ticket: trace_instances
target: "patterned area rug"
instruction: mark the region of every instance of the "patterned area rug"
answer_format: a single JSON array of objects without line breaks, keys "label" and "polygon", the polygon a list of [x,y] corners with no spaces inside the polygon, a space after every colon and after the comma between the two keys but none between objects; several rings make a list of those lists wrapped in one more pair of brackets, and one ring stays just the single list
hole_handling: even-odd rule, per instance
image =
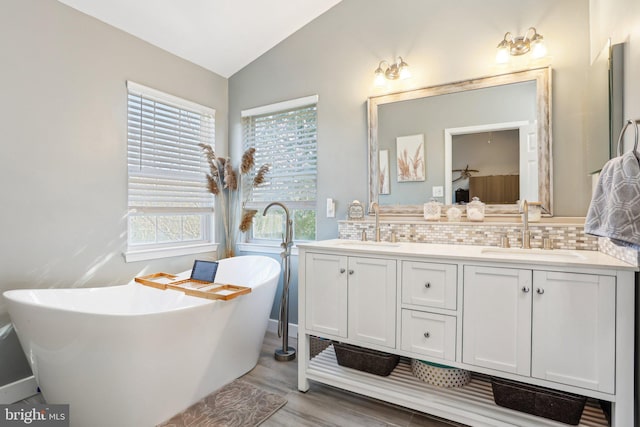
[{"label": "patterned area rug", "polygon": [[191,406],[184,411],[158,426],[159,427],[244,427],[257,426],[286,404],[287,400],[275,394],[267,392],[241,380],[235,380]]}]

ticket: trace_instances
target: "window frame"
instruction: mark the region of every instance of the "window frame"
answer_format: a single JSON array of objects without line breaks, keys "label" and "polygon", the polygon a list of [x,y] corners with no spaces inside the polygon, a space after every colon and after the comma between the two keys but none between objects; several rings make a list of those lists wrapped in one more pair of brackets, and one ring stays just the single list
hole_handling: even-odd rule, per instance
[{"label": "window frame", "polygon": [[[127,235],[125,261],[129,262],[217,251],[215,240],[215,229],[214,198],[206,189],[206,163],[197,146],[197,161],[194,143],[195,139],[215,146],[215,110],[210,108],[131,81],[127,81],[127,217]],[[185,216],[201,216],[199,223],[202,238],[162,242],[157,242],[158,217],[171,216],[182,222]],[[155,134],[157,125],[167,116],[160,112],[163,108],[179,110],[179,116],[174,125],[181,129],[188,127],[196,116],[197,127],[193,131],[199,138],[179,135],[163,141]],[[157,240],[151,243],[134,243],[131,239],[133,233],[131,220],[138,216],[152,216]],[[166,145],[176,152],[176,157],[171,156],[171,166],[160,166],[156,156]],[[145,125],[153,127],[154,135],[143,137],[142,130]],[[157,203],[150,203],[154,190],[162,195]],[[137,109],[132,107],[132,100],[139,100],[141,106]],[[169,182],[165,190],[159,190],[162,181]],[[187,185],[189,192],[181,193],[181,187]],[[152,148],[148,156],[142,148]],[[149,113],[149,105],[153,105],[153,111]],[[180,233],[184,232],[184,226],[180,225]],[[137,128],[140,135],[133,137]],[[183,200],[178,202],[175,197]],[[134,161],[139,162],[137,167]]]},{"label": "window frame", "polygon": [[[317,239],[318,210],[317,205],[317,136],[318,119],[317,121],[318,94],[285,101],[253,108],[241,111],[242,125],[242,139],[243,151],[254,145],[257,151],[261,148],[255,145],[255,141],[250,141],[246,134],[246,126],[245,121],[254,117],[258,116],[282,114],[290,111],[307,109],[313,105],[315,112],[314,149],[315,162],[313,174],[314,176],[314,191],[315,195],[314,200],[300,202],[283,200],[251,201],[247,203],[247,207],[258,209],[260,214],[265,206],[272,201],[282,201],[288,208],[292,219],[294,219],[294,211],[301,210],[307,210],[315,212],[314,233]],[[272,248],[280,243],[281,239],[272,239],[254,236],[254,226],[247,233],[245,242],[241,244],[241,250],[259,250],[263,252],[269,252],[266,248]],[[295,239],[295,229],[294,231],[294,242],[306,242],[311,240]]]}]

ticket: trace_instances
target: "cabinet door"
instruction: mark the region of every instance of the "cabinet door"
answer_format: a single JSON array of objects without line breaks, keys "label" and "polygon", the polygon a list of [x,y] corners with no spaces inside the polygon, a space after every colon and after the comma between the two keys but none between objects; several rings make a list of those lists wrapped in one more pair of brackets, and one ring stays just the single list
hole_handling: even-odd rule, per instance
[{"label": "cabinet door", "polygon": [[615,277],[584,274],[534,271],[533,299],[532,376],[547,380],[610,393],[614,393],[615,354]]},{"label": "cabinet door", "polygon": [[343,337],[347,337],[347,257],[342,256],[312,253],[307,253],[305,257],[306,313],[306,329],[313,331]]},{"label": "cabinet door", "polygon": [[348,266],[349,279],[348,290],[348,322],[349,338],[357,341],[395,348],[396,314],[396,260],[390,260],[369,258],[349,257]]},{"label": "cabinet door", "polygon": [[402,264],[402,302],[405,304],[410,304],[428,307],[432,307],[456,310],[457,265],[403,261]]},{"label": "cabinet door", "polygon": [[463,303],[463,362],[474,365],[522,375],[530,375],[531,325],[531,270],[464,266]]}]

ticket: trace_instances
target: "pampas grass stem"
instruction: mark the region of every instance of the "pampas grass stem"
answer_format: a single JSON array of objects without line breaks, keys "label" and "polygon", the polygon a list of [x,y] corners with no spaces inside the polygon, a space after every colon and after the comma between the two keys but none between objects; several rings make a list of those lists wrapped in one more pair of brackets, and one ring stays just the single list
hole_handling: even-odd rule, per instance
[{"label": "pampas grass stem", "polygon": [[230,159],[216,156],[215,152],[209,144],[198,144],[202,149],[209,168],[209,173],[206,174],[206,182],[208,190],[218,199],[225,233],[226,256],[233,256],[234,252],[235,240],[233,221],[233,213],[241,213],[240,222],[237,228],[243,233],[250,229],[257,210],[245,209],[245,205],[251,198],[252,190],[266,181],[266,175],[269,171],[271,165],[265,164],[260,167],[251,181],[251,186],[243,190],[244,201],[240,207],[240,195],[237,189],[242,188],[243,178],[254,170],[255,164],[255,148],[251,147],[243,153],[241,163],[239,167],[239,174],[234,170]]}]

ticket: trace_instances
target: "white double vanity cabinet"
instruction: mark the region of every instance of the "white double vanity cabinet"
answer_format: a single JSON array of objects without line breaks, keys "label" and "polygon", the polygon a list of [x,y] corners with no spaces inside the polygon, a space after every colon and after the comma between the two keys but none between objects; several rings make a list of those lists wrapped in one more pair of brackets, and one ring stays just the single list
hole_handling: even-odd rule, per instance
[{"label": "white double vanity cabinet", "polygon": [[[489,377],[498,377],[589,397],[580,426],[607,426],[607,421],[597,401],[611,402],[611,425],[615,427],[634,427],[634,267],[600,252],[584,251],[500,249],[494,247],[330,240],[299,245],[299,320],[298,389],[306,392],[312,380],[472,426],[561,426],[565,424],[498,406],[494,402]],[[309,360],[309,336],[314,336],[473,371],[472,382],[461,388],[442,388],[429,385],[412,376],[405,358],[387,378],[339,366],[331,347]]]}]

